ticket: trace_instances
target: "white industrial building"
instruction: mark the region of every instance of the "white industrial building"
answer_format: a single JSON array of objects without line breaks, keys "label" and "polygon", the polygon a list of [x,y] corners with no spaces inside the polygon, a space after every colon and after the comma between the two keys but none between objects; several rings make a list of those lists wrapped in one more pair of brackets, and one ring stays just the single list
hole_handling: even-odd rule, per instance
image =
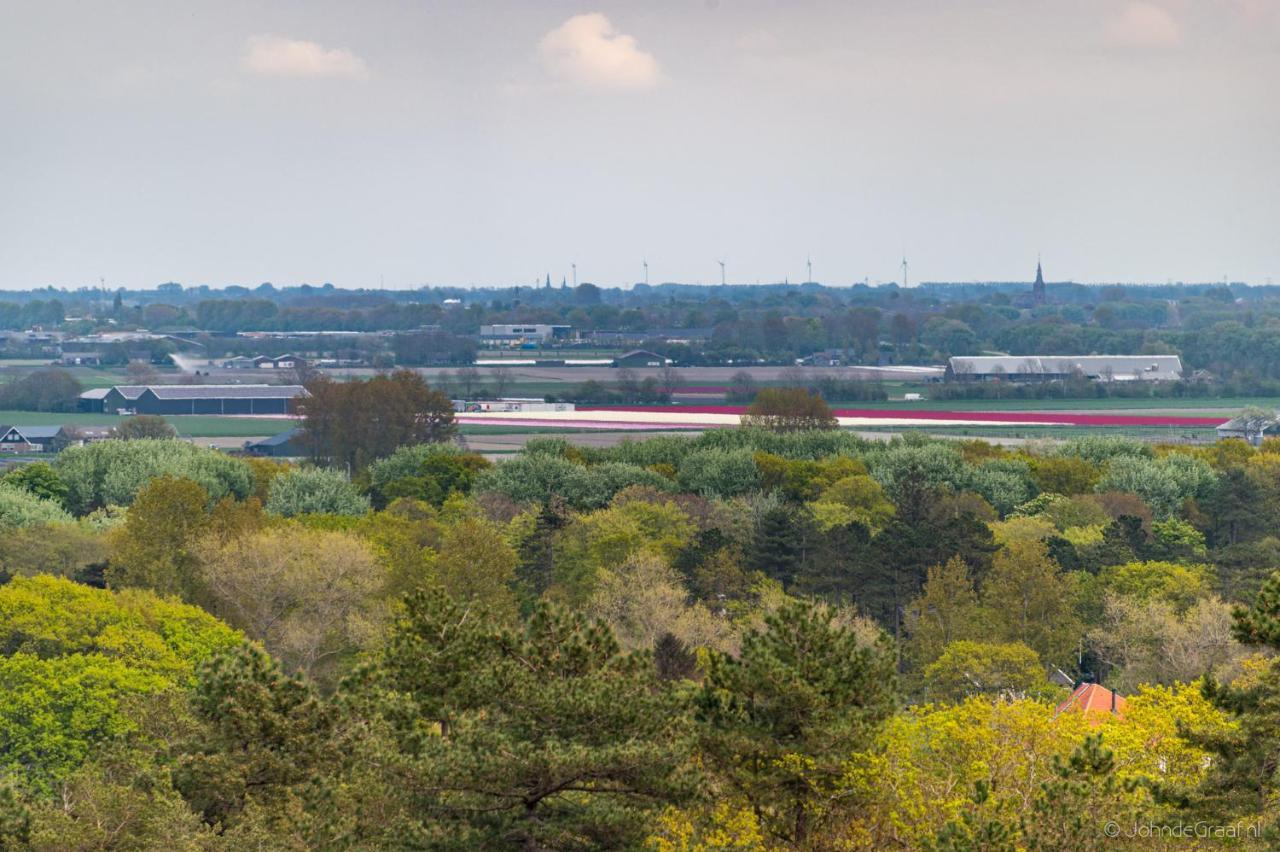
[{"label": "white industrial building", "polygon": [[479,340],[482,344],[493,345],[511,345],[547,343],[553,340],[568,340],[573,326],[565,325],[539,324],[491,324],[480,326]]}]

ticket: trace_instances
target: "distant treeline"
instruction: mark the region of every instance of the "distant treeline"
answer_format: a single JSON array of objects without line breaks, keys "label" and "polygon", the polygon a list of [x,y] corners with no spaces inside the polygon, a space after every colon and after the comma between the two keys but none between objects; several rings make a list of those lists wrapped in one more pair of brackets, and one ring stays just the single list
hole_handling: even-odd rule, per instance
[{"label": "distant treeline", "polygon": [[1015,356],[1057,354],[1179,354],[1188,370],[1208,370],[1217,380],[1243,383],[1280,380],[1280,290],[1272,287],[1177,285],[1154,287],[1049,284],[1047,302],[1035,303],[1029,289],[1007,284],[932,286],[910,289],[883,287],[642,285],[626,290],[602,289],[586,282],[574,288],[542,285],[497,289],[426,288],[413,291],[343,290],[331,287],[184,288],[175,284],[144,292],[40,290],[14,294],[0,308],[0,327],[60,326],[77,330],[146,328],[153,331],[195,329],[218,335],[251,330],[301,333],[327,331],[416,333],[427,336],[357,344],[366,359],[379,351],[407,364],[464,364],[481,325],[493,323],[568,324],[578,335],[598,331],[624,332],[626,341],[618,346],[650,349],[684,366],[743,364],[784,365],[820,352],[846,364],[937,364],[951,356],[1001,351]]}]

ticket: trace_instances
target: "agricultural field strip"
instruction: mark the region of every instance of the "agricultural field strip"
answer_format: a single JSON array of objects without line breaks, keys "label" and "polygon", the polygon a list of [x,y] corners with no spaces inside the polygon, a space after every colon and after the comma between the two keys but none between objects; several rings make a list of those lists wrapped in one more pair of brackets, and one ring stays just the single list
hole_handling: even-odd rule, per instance
[{"label": "agricultural field strip", "polygon": [[[926,423],[933,426],[1032,425],[1062,426],[1195,427],[1215,426],[1223,421],[1219,416],[1152,415],[1013,411],[1005,412],[913,410],[835,409],[840,426],[911,426]],[[476,412],[459,415],[458,422],[466,424],[494,424],[533,426],[555,426],[563,428],[630,428],[637,429],[680,428],[689,429],[737,425],[745,408],[741,406],[675,406],[659,408],[639,406],[583,407],[574,412]]]}]

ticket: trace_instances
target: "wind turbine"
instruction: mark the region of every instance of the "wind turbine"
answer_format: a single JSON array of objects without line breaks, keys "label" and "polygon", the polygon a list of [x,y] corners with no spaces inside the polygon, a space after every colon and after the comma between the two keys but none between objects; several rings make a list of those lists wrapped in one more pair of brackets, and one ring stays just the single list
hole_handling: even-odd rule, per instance
[{"label": "wind turbine", "polygon": [[726,284],[725,267],[725,260],[717,260],[720,267],[721,275],[721,283],[723,287]]}]

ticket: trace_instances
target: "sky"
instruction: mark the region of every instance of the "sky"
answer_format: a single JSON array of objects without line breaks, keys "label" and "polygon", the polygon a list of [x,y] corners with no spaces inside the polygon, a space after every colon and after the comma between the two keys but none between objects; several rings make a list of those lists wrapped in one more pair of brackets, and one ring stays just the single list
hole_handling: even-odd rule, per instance
[{"label": "sky", "polygon": [[617,287],[648,280],[719,283],[721,259],[730,284],[804,279],[840,284],[901,280],[905,254],[909,281],[1029,281],[1041,255],[1048,280],[1280,282],[1280,0],[773,0],[350,2],[0,0],[0,288],[118,286],[334,283],[345,287],[530,284],[546,275]]}]

